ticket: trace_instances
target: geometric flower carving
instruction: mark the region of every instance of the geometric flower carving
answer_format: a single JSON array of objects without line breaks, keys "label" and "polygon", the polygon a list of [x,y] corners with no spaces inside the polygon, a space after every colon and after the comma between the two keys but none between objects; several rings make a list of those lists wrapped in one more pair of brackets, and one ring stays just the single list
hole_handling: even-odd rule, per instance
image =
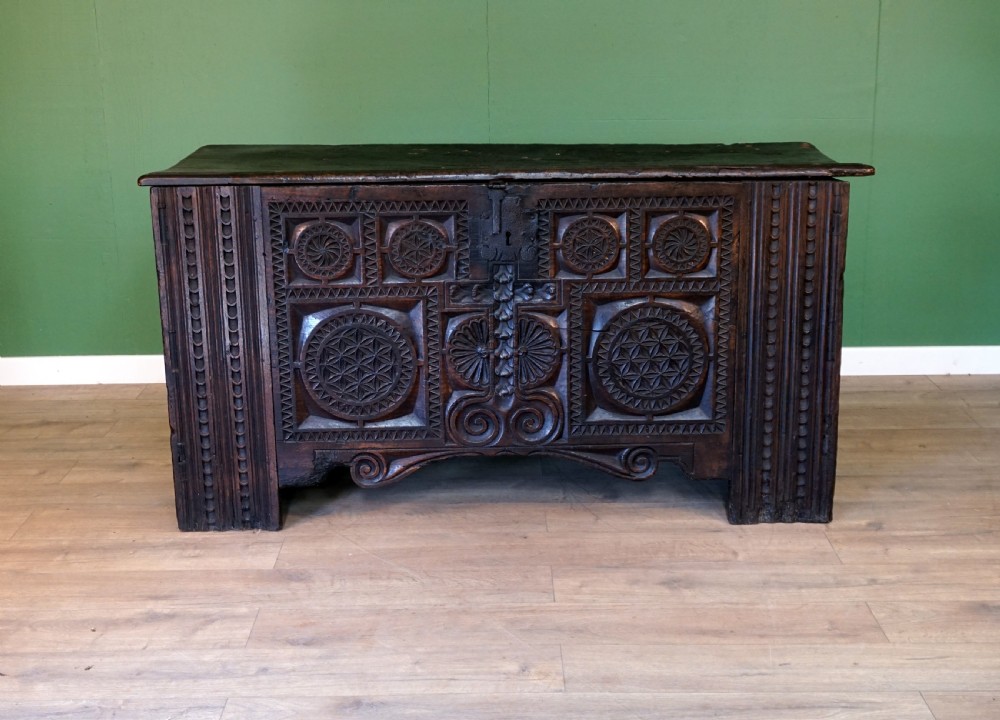
[{"label": "geometric flower carving", "polygon": [[293,253],[299,267],[308,276],[318,280],[332,280],[340,278],[349,272],[353,264],[353,244],[350,235],[338,225],[327,221],[321,221],[308,224],[304,229],[298,228]]},{"label": "geometric flower carving", "polygon": [[416,352],[412,341],[403,328],[379,313],[359,310],[333,316],[323,321],[313,330],[306,343],[303,355],[303,374],[305,387],[314,400],[335,417],[350,421],[369,420],[383,417],[399,408],[408,397],[416,375]]},{"label": "geometric flower carving", "polygon": [[626,309],[614,316],[600,334],[594,358],[594,369],[597,381],[609,401],[624,410],[639,414],[666,414],[680,409],[700,391],[706,377],[708,361],[708,345],[704,331],[688,314],[662,304],[648,303]]},{"label": "geometric flower carving", "polygon": [[571,222],[564,231],[561,242],[561,250],[564,262],[569,269],[579,274],[596,274],[606,272],[616,264],[619,250],[619,236],[617,226],[606,218],[595,216],[588,216]]},{"label": "geometric flower carving", "polygon": [[392,266],[401,276],[417,279],[429,277],[440,272],[447,257],[448,245],[448,236],[442,229],[431,223],[421,220],[413,220],[398,227],[391,233],[387,255]]},{"label": "geometric flower carving", "polygon": [[678,216],[662,223],[657,229],[652,238],[652,260],[663,271],[674,274],[690,273],[700,270],[707,264],[710,254],[710,236],[707,227],[702,223],[688,216]]}]

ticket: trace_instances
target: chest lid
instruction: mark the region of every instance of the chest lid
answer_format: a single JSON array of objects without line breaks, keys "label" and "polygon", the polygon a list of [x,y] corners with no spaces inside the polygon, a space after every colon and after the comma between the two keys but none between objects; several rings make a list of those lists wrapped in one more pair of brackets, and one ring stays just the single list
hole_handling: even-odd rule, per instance
[{"label": "chest lid", "polygon": [[673,145],[651,144],[587,144],[581,145],[525,144],[211,145],[202,147],[169,169],[141,176],[138,184],[147,186],[242,184],[337,184],[578,180],[642,180],[784,178],[821,178],[872,175],[875,170],[869,165],[835,162],[807,142],[782,143]]}]

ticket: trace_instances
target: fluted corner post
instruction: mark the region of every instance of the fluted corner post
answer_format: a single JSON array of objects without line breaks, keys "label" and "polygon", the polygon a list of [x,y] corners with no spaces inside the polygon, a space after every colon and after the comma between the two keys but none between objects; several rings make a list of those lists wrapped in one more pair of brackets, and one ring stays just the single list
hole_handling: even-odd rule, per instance
[{"label": "fluted corner post", "polygon": [[752,234],[744,251],[748,305],[741,314],[747,351],[737,417],[740,425],[734,429],[734,447],[737,463],[729,490],[728,513],[732,523],[783,522],[830,522],[836,466],[844,263],[849,185],[835,180],[758,182],[753,184],[750,212]]},{"label": "fluted corner post", "polygon": [[259,317],[257,257],[251,210],[252,190],[225,186],[153,187],[151,196],[163,331],[172,455],[178,523],[181,530],[278,529],[280,521],[274,451],[268,444],[273,420],[270,409],[270,364],[266,344],[266,318]]}]

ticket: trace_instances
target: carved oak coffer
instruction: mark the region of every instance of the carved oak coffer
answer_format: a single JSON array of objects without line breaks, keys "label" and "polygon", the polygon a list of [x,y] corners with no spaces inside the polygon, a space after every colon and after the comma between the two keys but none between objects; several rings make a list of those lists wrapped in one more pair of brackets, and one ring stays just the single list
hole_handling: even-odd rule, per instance
[{"label": "carved oak coffer", "polygon": [[368,488],[395,482],[422,465],[454,456],[546,453],[585,463],[626,478],[648,478],[662,460],[674,461],[694,477],[729,479],[728,519],[735,523],[830,520],[835,469],[842,292],[849,185],[833,177],[872,174],[870,166],[835,163],[806,143],[717,146],[608,145],[250,146],[205,146],[171,169],[142,177],[140,184],[151,186],[179,526],[185,530],[279,527],[279,487],[308,483],[332,466],[348,466],[355,483]]}]

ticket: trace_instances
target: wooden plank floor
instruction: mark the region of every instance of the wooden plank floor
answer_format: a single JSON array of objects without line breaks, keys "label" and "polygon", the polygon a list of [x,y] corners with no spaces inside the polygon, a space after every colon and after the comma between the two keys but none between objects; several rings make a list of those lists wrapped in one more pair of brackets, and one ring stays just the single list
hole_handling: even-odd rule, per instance
[{"label": "wooden plank floor", "polygon": [[630,483],[553,459],[459,461],[433,466],[395,487],[366,492],[342,482],[290,494],[284,531],[182,535],[175,527],[162,386],[0,388],[0,717],[222,720],[309,718],[506,719],[720,718],[783,720],[986,720],[1000,716],[1000,377],[845,378],[835,521],[830,525],[729,526],[724,518],[724,483],[691,481],[668,468],[646,483]]}]

